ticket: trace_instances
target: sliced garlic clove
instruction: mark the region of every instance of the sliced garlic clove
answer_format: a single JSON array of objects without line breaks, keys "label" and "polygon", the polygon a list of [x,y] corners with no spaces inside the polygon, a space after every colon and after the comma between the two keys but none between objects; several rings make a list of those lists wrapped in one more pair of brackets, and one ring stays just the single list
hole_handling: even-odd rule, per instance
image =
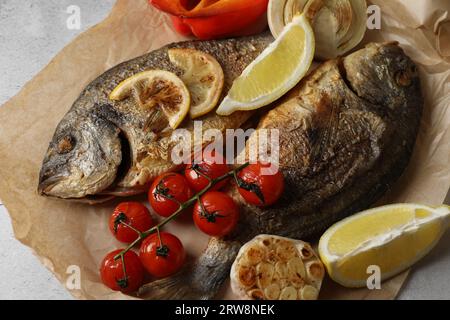
[{"label": "sliced garlic clove", "polygon": [[304,264],[301,258],[294,258],[287,262],[287,264],[289,273],[289,275],[288,279],[295,288],[299,288],[304,287],[305,283],[306,272]]},{"label": "sliced garlic clove", "polygon": [[280,294],[280,286],[277,284],[274,283],[270,285],[264,290],[264,293],[267,299],[270,300],[275,300],[279,298]]},{"label": "sliced garlic clove", "polygon": [[314,282],[318,282],[323,280],[325,274],[325,270],[323,264],[319,261],[311,261],[313,262],[308,262],[306,265],[306,273],[309,280]]},{"label": "sliced garlic clove", "polygon": [[283,261],[287,261],[293,258],[298,256],[298,252],[297,250],[291,241],[289,241],[283,240],[278,243],[276,251],[277,254],[279,259]]},{"label": "sliced garlic clove", "polygon": [[246,257],[246,261],[251,265],[256,265],[260,263],[265,258],[267,249],[257,244],[253,244],[248,250],[247,248]]},{"label": "sliced garlic clove", "polygon": [[301,300],[317,300],[319,294],[318,290],[314,287],[309,285],[305,285],[302,289],[299,290],[299,296]]},{"label": "sliced garlic clove", "polygon": [[271,250],[267,253],[266,260],[266,261],[272,264],[276,264],[278,261],[278,256],[275,250]]},{"label": "sliced garlic clove", "polygon": [[261,262],[256,268],[257,278],[257,284],[260,289],[266,288],[267,287],[271,284],[274,273],[274,267],[270,264],[265,262]]},{"label": "sliced garlic clove", "polygon": [[260,241],[262,245],[262,246],[268,249],[272,248],[273,246],[273,240],[275,240],[271,237],[265,237]]},{"label": "sliced garlic clove", "polygon": [[307,260],[313,257],[314,255],[312,248],[308,245],[305,244],[301,249],[299,252],[300,252],[300,255],[303,260]]},{"label": "sliced garlic clove", "polygon": [[251,287],[255,285],[256,283],[256,271],[254,267],[252,266],[240,266],[238,272],[238,277],[239,281],[243,286],[247,287]]},{"label": "sliced garlic clove", "polygon": [[292,276],[297,276],[301,278],[305,278],[306,277],[306,273],[305,266],[302,259],[300,258],[294,258],[290,260],[289,260],[287,264],[288,269],[289,271],[289,275]]},{"label": "sliced garlic clove", "polygon": [[248,294],[252,299],[257,300],[265,300],[265,296],[263,291],[259,289],[249,290]]},{"label": "sliced garlic clove", "polygon": [[290,286],[291,284],[291,282],[287,279],[280,279],[278,283],[279,283],[280,288],[284,288]]},{"label": "sliced garlic clove", "polygon": [[306,283],[304,279],[299,277],[294,277],[290,278],[290,284],[294,287],[298,289],[299,289],[305,286]]},{"label": "sliced garlic clove", "polygon": [[281,290],[279,300],[296,300],[298,296],[297,294],[297,290],[293,287],[289,286]]},{"label": "sliced garlic clove", "polygon": [[276,274],[279,279],[288,278],[289,275],[288,270],[287,264],[283,262],[280,261],[275,264],[275,272]]}]

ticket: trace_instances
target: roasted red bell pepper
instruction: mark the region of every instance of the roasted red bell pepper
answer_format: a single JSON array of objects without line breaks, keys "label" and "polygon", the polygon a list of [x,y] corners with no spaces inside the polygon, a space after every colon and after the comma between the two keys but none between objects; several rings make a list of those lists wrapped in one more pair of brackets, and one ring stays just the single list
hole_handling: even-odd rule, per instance
[{"label": "roasted red bell pepper", "polygon": [[194,34],[197,37],[204,40],[209,39],[249,35],[261,32],[267,27],[267,19],[266,15],[268,0],[254,0],[250,1],[246,0],[149,0],[150,3],[161,10],[172,15],[172,20],[177,31],[184,35]]}]

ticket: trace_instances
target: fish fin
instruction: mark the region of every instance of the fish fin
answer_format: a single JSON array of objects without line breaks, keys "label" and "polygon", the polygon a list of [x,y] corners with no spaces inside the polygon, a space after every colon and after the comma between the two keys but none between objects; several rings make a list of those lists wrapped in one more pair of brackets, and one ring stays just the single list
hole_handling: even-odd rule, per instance
[{"label": "fish fin", "polygon": [[228,276],[232,264],[240,248],[240,244],[236,242],[229,242],[215,238],[211,238],[207,248],[199,258],[192,264],[187,266],[179,273],[170,277],[152,282],[141,287],[138,293],[139,297],[150,300],[204,300],[213,299]]},{"label": "fish fin", "polygon": [[138,293],[138,297],[148,300],[202,300],[207,299],[201,292],[197,292],[189,285],[190,281],[190,278],[188,270],[193,270],[190,268],[185,268],[183,271],[173,276],[155,281],[145,285],[140,288]]}]

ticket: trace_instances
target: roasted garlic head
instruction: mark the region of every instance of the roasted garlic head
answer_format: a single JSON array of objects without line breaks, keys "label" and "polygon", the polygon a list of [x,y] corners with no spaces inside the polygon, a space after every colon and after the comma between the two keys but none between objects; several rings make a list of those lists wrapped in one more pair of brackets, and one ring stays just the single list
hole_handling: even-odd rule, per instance
[{"label": "roasted garlic head", "polygon": [[302,241],[268,235],[259,235],[241,248],[231,270],[231,286],[234,293],[242,299],[267,300],[314,300],[318,297],[325,271],[323,265],[309,244]]}]

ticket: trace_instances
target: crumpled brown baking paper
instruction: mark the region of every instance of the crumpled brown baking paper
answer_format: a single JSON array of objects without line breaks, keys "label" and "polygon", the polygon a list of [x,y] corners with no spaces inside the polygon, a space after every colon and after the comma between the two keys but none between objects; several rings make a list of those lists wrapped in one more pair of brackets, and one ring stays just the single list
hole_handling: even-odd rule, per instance
[{"label": "crumpled brown baking paper", "polygon": [[[98,273],[99,264],[105,253],[122,246],[113,239],[108,230],[107,220],[115,203],[95,207],[39,197],[36,190],[40,165],[56,126],[83,88],[104,71],[119,63],[171,42],[182,40],[173,30],[167,17],[147,5],[146,0],[119,0],[108,18],[81,35],[58,54],[47,67],[25,86],[20,93],[0,108],[0,196],[11,216],[15,234],[18,240],[33,249],[42,262],[54,273],[61,283],[65,285],[69,276],[66,272],[69,266],[79,266],[81,270],[81,289],[70,290],[74,297],[82,299],[124,299],[129,297],[111,291],[101,284]],[[449,86],[450,68],[450,1],[373,0],[382,8],[382,29],[368,32],[365,42],[372,40],[381,41],[396,40],[420,66],[426,103],[422,126],[411,164],[402,178],[383,202],[417,202],[431,204],[441,204],[450,186],[450,90]],[[321,298],[338,299],[390,299],[396,296],[407,275],[404,273],[384,283],[382,290],[349,290],[327,281],[321,294]],[[169,229],[181,237],[191,256],[198,256],[207,243],[207,237],[200,234],[188,222],[178,221],[170,225]],[[220,297],[234,298],[226,285]]]}]

